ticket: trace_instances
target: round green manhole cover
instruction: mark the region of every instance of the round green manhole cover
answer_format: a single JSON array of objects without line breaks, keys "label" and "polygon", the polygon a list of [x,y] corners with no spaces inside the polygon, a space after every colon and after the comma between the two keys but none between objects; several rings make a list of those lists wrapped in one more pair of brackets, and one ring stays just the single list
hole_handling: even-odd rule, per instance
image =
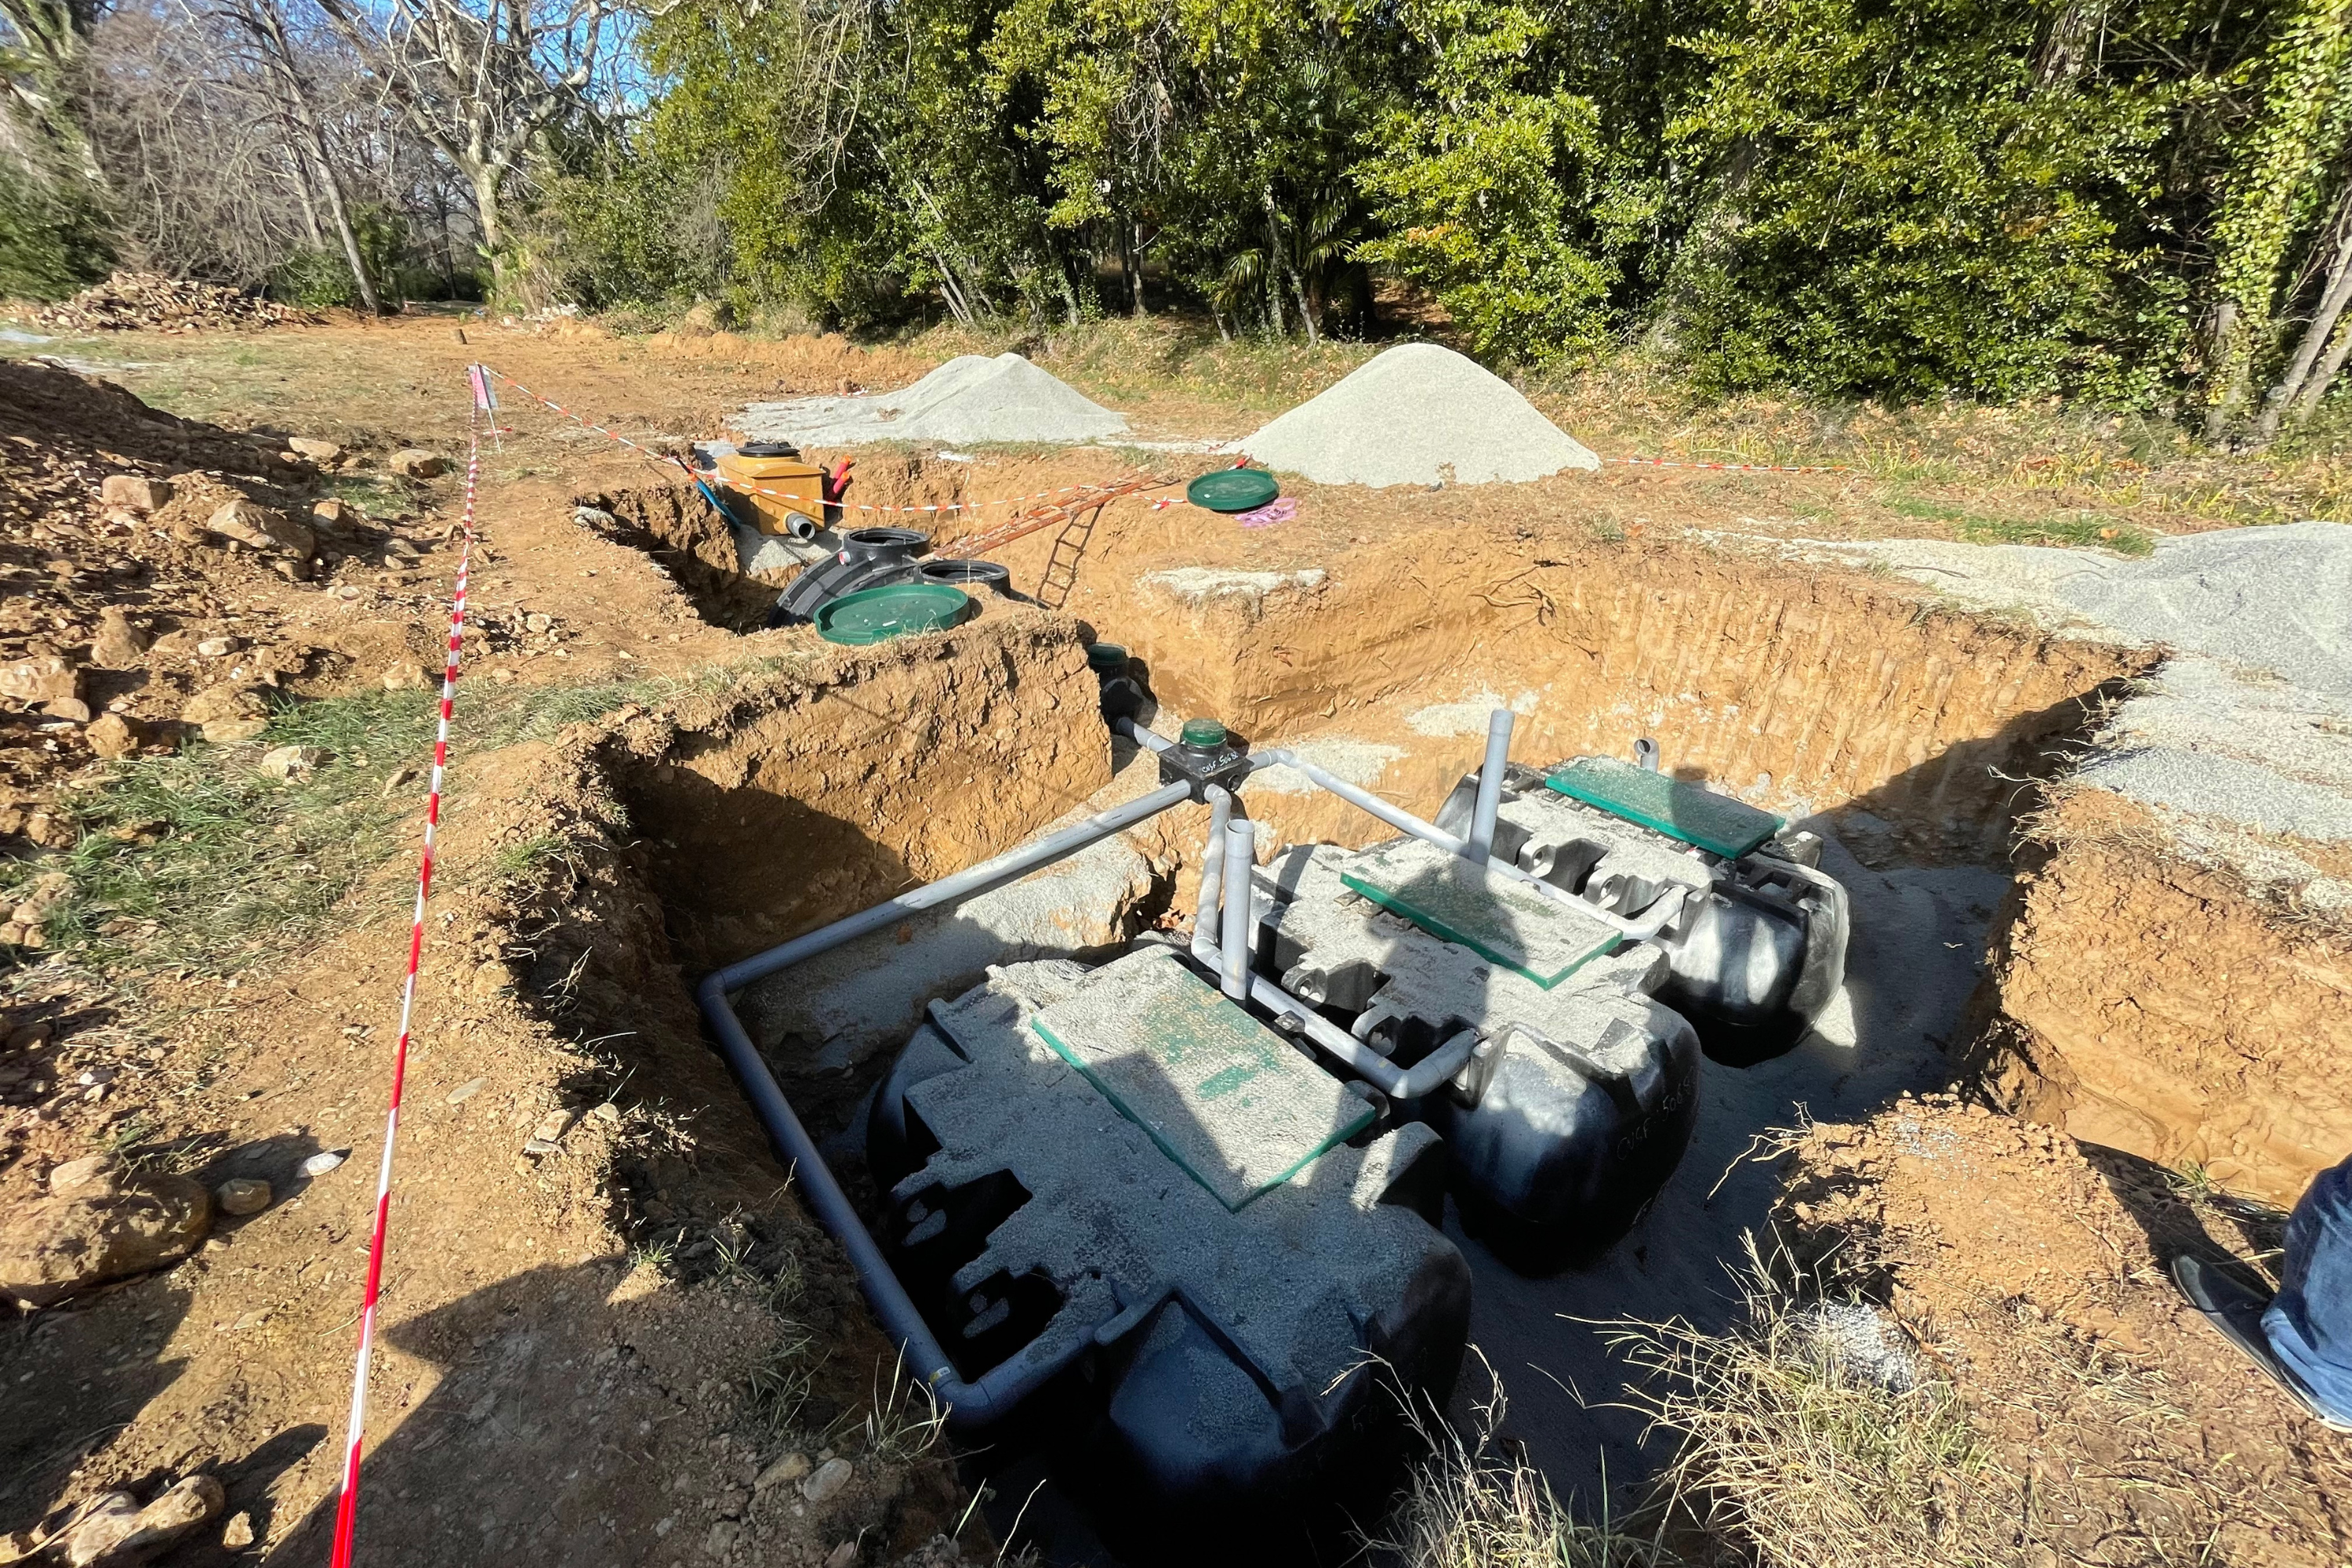
[{"label": "round green manhole cover", "polygon": [[1129,662],[1129,651],[1126,646],[1108,643],[1088,644],[1086,650],[1089,667],[1097,672],[1113,674],[1124,673]]},{"label": "round green manhole cover", "polygon": [[1227,742],[1227,731],[1221,722],[1213,719],[1195,719],[1184,721],[1180,733],[1181,743],[1188,747],[1202,749],[1212,749],[1223,746]]},{"label": "round green manhole cover", "polygon": [[898,637],[948,628],[957,624],[971,607],[971,599],[961,590],[940,584],[917,582],[886,585],[843,595],[821,606],[814,619],[823,639],[843,645],[866,646]]},{"label": "round green manhole cover", "polygon": [[1195,505],[1216,511],[1231,513],[1254,510],[1275,500],[1280,491],[1274,476],[1265,470],[1252,468],[1231,468],[1214,471],[1193,479],[1187,487],[1187,499]]}]

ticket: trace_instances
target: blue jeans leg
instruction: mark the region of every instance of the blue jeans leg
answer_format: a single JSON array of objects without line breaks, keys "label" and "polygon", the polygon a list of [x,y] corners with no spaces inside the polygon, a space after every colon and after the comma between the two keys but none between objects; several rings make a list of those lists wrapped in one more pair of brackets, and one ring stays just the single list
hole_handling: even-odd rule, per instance
[{"label": "blue jeans leg", "polygon": [[2273,1350],[2322,1408],[2337,1420],[2352,1422],[2352,1157],[2319,1175],[2296,1205],[2286,1226],[2281,1289],[2263,1317],[2263,1330]]}]

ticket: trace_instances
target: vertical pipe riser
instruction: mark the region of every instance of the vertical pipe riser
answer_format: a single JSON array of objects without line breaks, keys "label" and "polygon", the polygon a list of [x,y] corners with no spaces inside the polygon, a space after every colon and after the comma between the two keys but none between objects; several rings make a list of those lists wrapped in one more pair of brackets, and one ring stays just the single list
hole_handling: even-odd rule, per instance
[{"label": "vertical pipe riser", "polygon": [[1478,865],[1489,861],[1516,715],[1507,708],[1492,710],[1485,758],[1480,772],[1471,828],[1464,851],[1464,858]]},{"label": "vertical pipe riser", "polygon": [[1247,819],[1234,819],[1227,825],[1224,846],[1223,886],[1223,916],[1222,942],[1223,994],[1236,1001],[1245,1001],[1249,994],[1249,958],[1252,948],[1252,906],[1251,872],[1255,860],[1255,825]]}]

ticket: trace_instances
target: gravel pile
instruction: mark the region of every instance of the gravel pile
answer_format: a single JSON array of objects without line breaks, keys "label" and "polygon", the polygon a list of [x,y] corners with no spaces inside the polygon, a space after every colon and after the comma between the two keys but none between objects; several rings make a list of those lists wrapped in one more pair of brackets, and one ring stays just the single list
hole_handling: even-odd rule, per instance
[{"label": "gravel pile", "polygon": [[995,356],[966,355],[950,360],[909,386],[891,393],[751,404],[737,421],[749,440],[788,440],[806,447],[839,447],[887,441],[949,446],[992,443],[1078,444],[1126,435],[1126,417],[1101,406],[1016,353]]},{"label": "gravel pile", "polygon": [[1940,541],[1790,542],[1797,553],[1872,561],[1974,606],[2023,608],[2048,621],[2086,622],[2132,638],[2267,671],[2312,692],[2352,695],[2352,525],[2309,521],[2289,525],[2231,529],[2159,541],[2152,556],[2135,562],[2092,551],[2037,546],[1980,546]]},{"label": "gravel pile", "polygon": [[65,301],[33,313],[35,323],[70,333],[121,330],[146,330],[174,333],[226,328],[315,323],[316,316],[218,285],[148,274],[117,271],[106,280]]},{"label": "gravel pile", "polygon": [[1593,453],[1550,423],[1511,386],[1474,362],[1434,343],[1412,343],[1387,350],[1318,396],[1287,412],[1241,443],[1237,449],[1281,472],[1295,473],[1319,483],[1376,486],[1530,480],[1571,468],[1596,469],[1600,462]]},{"label": "gravel pile", "polygon": [[2310,521],[2289,525],[2220,531],[2163,541],[2147,561],[2116,565],[2102,574],[2070,577],[2057,585],[2058,596],[2091,619],[2137,637],[2212,656],[2230,663],[2270,670],[2296,685],[2319,692],[2352,694],[2352,525]]}]

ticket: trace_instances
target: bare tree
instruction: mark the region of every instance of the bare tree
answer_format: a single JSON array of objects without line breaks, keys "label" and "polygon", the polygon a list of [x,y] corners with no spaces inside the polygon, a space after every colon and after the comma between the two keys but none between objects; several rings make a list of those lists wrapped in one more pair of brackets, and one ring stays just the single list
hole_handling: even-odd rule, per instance
[{"label": "bare tree", "polygon": [[257,74],[275,86],[273,116],[294,140],[293,160],[307,186],[313,173],[363,308],[372,314],[382,312],[377,289],[353,227],[344,178],[332,153],[311,87],[298,60],[296,47],[276,0],[219,0],[211,12],[249,55]]},{"label": "bare tree", "polygon": [[322,12],[360,58],[404,121],[463,174],[475,210],[479,243],[495,266],[505,230],[502,202],[505,186],[534,140],[577,103],[598,74],[614,0],[392,0],[377,8],[354,0],[318,0]]}]

